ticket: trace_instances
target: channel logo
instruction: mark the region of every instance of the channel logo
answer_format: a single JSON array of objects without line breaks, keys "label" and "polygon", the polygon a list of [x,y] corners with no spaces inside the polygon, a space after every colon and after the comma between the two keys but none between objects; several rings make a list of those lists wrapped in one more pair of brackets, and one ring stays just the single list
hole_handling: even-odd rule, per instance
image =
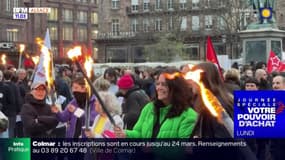
[{"label": "channel logo", "polygon": [[51,8],[47,7],[30,7],[28,8],[22,7],[20,8],[13,8],[13,19],[23,20],[27,20],[28,19],[28,15],[29,13],[32,14],[39,14],[37,13],[42,14],[40,13],[46,14],[51,12]]}]

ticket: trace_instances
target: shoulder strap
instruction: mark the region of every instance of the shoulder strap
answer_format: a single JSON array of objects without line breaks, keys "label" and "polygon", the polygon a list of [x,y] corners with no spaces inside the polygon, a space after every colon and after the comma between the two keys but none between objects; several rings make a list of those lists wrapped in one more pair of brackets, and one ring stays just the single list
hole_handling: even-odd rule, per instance
[{"label": "shoulder strap", "polygon": [[159,118],[160,116],[160,110],[159,108],[157,113],[156,118],[154,118],[155,123],[154,123],[152,135],[152,138],[157,138],[157,136],[160,130],[160,128],[163,124],[167,118],[167,115],[166,115],[161,123],[160,122]]}]

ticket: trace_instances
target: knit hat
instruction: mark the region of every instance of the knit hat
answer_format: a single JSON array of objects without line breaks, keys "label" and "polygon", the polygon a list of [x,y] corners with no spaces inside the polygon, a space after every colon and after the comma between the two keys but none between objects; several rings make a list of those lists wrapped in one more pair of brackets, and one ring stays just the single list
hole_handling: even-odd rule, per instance
[{"label": "knit hat", "polygon": [[123,76],[118,80],[117,84],[120,90],[121,89],[129,89],[133,87],[134,86],[134,82],[131,76],[129,75],[125,75]]}]

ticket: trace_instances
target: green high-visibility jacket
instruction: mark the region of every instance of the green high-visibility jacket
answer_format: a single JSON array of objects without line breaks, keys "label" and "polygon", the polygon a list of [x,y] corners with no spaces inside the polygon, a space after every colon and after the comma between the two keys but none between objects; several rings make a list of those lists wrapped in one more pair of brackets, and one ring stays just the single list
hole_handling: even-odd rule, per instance
[{"label": "green high-visibility jacket", "polygon": [[[159,131],[157,135],[157,138],[189,138],[191,134],[198,116],[196,112],[191,108],[189,107],[188,109],[183,112],[180,116],[165,119],[165,120],[161,126]],[[154,111],[154,106],[153,102],[149,102],[143,109],[138,120],[133,129],[134,130],[126,130],[126,137],[129,138],[152,138],[153,127],[155,122],[154,120],[156,115]],[[172,105],[167,105],[169,106],[163,107],[160,110],[160,123],[163,121],[171,106]]]}]

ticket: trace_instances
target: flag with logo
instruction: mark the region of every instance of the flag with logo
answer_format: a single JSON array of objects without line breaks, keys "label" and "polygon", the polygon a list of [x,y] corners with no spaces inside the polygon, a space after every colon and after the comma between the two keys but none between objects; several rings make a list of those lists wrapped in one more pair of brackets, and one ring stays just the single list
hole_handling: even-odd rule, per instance
[{"label": "flag with logo", "polygon": [[284,65],[276,54],[272,51],[270,51],[269,59],[268,60],[267,65],[267,69],[268,73],[271,73],[273,71],[280,71],[284,66]]},{"label": "flag with logo", "polygon": [[207,41],[207,45],[206,56],[206,60],[213,63],[217,66],[219,72],[222,79],[224,79],[223,77],[221,68],[216,55],[212,42],[210,36],[208,36]]}]

